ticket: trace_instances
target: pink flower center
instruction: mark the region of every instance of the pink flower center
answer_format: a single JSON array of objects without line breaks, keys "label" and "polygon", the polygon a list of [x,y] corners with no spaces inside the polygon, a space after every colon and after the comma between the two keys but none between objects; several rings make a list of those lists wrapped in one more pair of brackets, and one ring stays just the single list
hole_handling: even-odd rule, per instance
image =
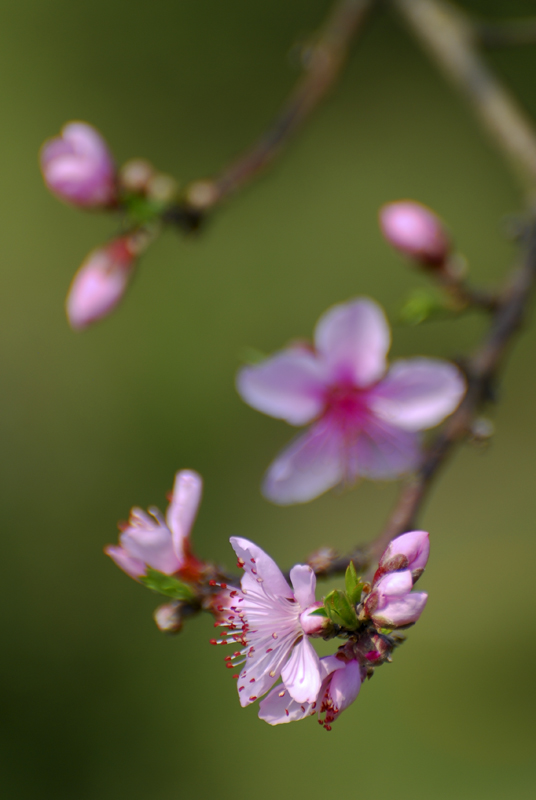
[{"label": "pink flower center", "polygon": [[367,402],[367,391],[358,388],[350,384],[337,384],[327,389],[324,400],[325,404],[323,415],[344,431],[354,431],[362,429],[370,416],[370,412]]}]

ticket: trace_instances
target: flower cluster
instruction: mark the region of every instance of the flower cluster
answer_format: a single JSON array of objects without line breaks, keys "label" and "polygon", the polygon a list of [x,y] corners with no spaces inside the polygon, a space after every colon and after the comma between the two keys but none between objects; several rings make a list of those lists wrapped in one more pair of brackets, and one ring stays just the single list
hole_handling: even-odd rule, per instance
[{"label": "flower cluster", "polygon": [[298,437],[276,459],[268,469],[263,486],[264,495],[276,504],[305,503],[340,483],[351,483],[360,477],[375,479],[392,479],[417,467],[420,459],[420,432],[438,424],[458,406],[466,387],[464,377],[455,365],[443,360],[421,357],[396,361],[388,370],[386,361],[390,343],[390,330],[382,309],[370,299],[361,298],[333,307],[323,314],[316,326],[313,345],[293,345],[258,364],[244,367],[237,376],[237,388],[243,399],[253,408],[297,426],[312,423],[308,431]]},{"label": "flower cluster", "polygon": [[[428,558],[429,546],[428,533],[414,530],[393,540],[382,557],[371,586],[352,577],[353,564],[347,575],[347,592],[333,592],[321,602],[315,600],[316,577],[310,565],[296,565],[290,572],[291,587],[277,565],[260,547],[245,539],[234,537],[230,540],[244,573],[240,588],[224,587],[220,597],[220,618],[216,623],[222,630],[224,637],[211,643],[241,645],[241,649],[226,657],[227,667],[240,669],[236,675],[239,700],[244,707],[269,692],[260,704],[259,717],[272,725],[298,720],[315,714],[328,731],[338,715],[356,699],[363,681],[375,668],[389,659],[398,640],[389,634],[392,630],[411,625],[417,621],[427,601],[426,592],[412,592],[414,583],[422,573]],[[341,635],[346,641],[333,656],[319,658],[311,642],[314,637],[329,639]],[[280,677],[282,682],[273,688]]]},{"label": "flower cluster", "polygon": [[40,164],[45,184],[56,197],[70,204],[87,210],[120,211],[126,215],[128,234],[119,236],[90,253],[74,276],[66,301],[66,309],[69,322],[74,329],[82,329],[109,314],[123,298],[133,274],[136,261],[147,245],[162,209],[175,198],[177,187],[173,178],[156,171],[151,164],[140,159],[129,161],[118,171],[107,143],[96,129],[87,123],[78,121],[65,124],[59,136],[44,142],[40,154]]}]

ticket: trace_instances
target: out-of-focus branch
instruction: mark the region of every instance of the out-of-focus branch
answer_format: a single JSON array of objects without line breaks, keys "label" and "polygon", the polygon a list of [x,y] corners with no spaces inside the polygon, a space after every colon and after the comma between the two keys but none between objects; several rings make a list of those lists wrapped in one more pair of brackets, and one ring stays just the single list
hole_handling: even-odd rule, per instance
[{"label": "out-of-focus branch", "polygon": [[165,219],[187,229],[195,229],[212,209],[252,181],[271,164],[335,83],[346,60],[351,42],[377,0],[337,0],[324,24],[313,38],[304,58],[304,73],[268,129],[252,147],[248,149],[218,175],[211,179],[192,183],[186,188],[184,200],[166,212]]},{"label": "out-of-focus branch", "polygon": [[391,0],[413,32],[422,43],[430,56],[438,65],[453,84],[465,95],[478,117],[502,151],[514,166],[518,175],[533,192],[536,181],[536,129],[516,101],[483,61],[476,47],[477,37],[472,21],[456,7],[445,0]]},{"label": "out-of-focus branch", "polygon": [[475,36],[480,44],[488,48],[532,44],[536,44],[536,17],[528,17],[524,19],[506,20],[498,22],[483,21],[477,20],[474,23]]}]

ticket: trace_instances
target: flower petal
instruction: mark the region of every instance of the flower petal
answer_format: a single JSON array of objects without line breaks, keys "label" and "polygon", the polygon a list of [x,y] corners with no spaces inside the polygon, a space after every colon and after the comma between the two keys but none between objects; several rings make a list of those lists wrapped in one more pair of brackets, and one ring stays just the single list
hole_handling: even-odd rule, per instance
[{"label": "flower petal", "polygon": [[271,725],[276,725],[300,720],[315,713],[315,703],[299,703],[292,698],[284,685],[279,684],[260,703],[258,717]]},{"label": "flower petal", "polygon": [[453,364],[442,360],[423,358],[396,361],[379,385],[372,390],[369,401],[370,407],[377,416],[389,423],[410,431],[422,430],[435,426],[454,411],[459,404],[466,390],[466,382],[460,370]]},{"label": "flower petal", "polygon": [[128,527],[124,530],[120,537],[120,543],[130,556],[143,562],[154,569],[166,574],[172,574],[181,568],[181,562],[177,557],[173,548],[171,533],[162,521],[154,521],[140,509],[132,509]]},{"label": "flower petal", "polygon": [[302,425],[309,422],[321,413],[323,406],[323,397],[325,386],[322,373],[322,366],[315,354],[290,349],[281,352],[257,365],[242,367],[237,376],[236,383],[238,392],[247,403],[259,411],[274,417],[284,419],[289,423],[295,425]]},{"label": "flower petal", "polygon": [[319,658],[308,638],[304,637],[295,647],[290,658],[281,671],[281,676],[284,684],[292,698],[301,703],[315,701],[321,686],[321,679]]},{"label": "flower petal", "polygon": [[293,440],[289,446],[276,458],[267,471],[262,488],[265,497],[275,503],[282,505],[307,502],[336,485],[342,480],[344,473],[341,455],[341,439],[337,429],[325,422],[321,421],[311,427],[309,431]]},{"label": "flower petal", "polygon": [[361,298],[351,302],[334,306],[321,317],[315,329],[315,344],[318,351],[323,357],[328,366],[331,378],[340,381],[347,381],[356,386],[362,388],[369,386],[382,377],[386,368],[386,357],[390,344],[390,330],[383,311],[379,305],[367,298]]},{"label": "flower petal", "polygon": [[366,426],[357,437],[355,443],[348,448],[346,471],[351,479],[361,476],[375,480],[380,479],[388,480],[393,479],[417,467],[421,456],[420,439],[417,433],[409,432],[388,424],[378,419],[373,418],[368,421]]},{"label": "flower petal", "polygon": [[358,695],[361,687],[361,672],[359,664],[355,659],[346,663],[344,669],[337,670],[332,677],[327,691],[331,700],[333,713],[337,715],[346,709],[350,704],[354,702]]},{"label": "flower petal", "polygon": [[104,550],[105,553],[112,558],[116,565],[132,578],[137,579],[146,573],[146,567],[144,562],[129,555],[122,546],[109,545]]},{"label": "flower petal", "polygon": [[272,597],[282,597],[294,600],[294,595],[289,585],[275,561],[258,546],[246,539],[239,537],[231,537],[230,542],[238,558],[242,560],[245,573],[242,579],[242,588],[247,594],[248,590],[258,589],[260,582],[264,591]]},{"label": "flower petal", "polygon": [[182,560],[184,556],[184,547],[183,540],[188,537],[197,513],[202,493],[202,479],[197,473],[191,470],[182,470],[176,473],[171,501],[166,513],[166,523],[172,534],[173,546],[177,557]]},{"label": "flower petal", "polygon": [[290,577],[294,591],[295,597],[303,610],[315,603],[316,576],[312,568],[307,565],[295,565],[290,572]]},{"label": "flower petal", "polygon": [[399,599],[394,599],[389,602],[382,608],[376,609],[371,615],[374,622],[385,627],[398,627],[412,624],[417,621],[425,607],[428,597],[427,593],[423,592],[412,592]]}]

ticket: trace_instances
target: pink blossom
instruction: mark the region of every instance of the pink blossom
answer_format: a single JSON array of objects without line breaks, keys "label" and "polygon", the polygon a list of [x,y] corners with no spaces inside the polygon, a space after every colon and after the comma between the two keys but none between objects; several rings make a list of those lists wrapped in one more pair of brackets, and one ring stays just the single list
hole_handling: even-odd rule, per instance
[{"label": "pink blossom", "polygon": [[404,569],[410,569],[414,584],[426,567],[429,555],[429,533],[422,531],[411,531],[392,540],[380,559],[378,569],[374,577],[374,584],[386,573]]},{"label": "pink blossom", "polygon": [[450,252],[450,243],[442,222],[432,210],[417,202],[408,200],[390,203],[383,206],[379,212],[380,226],[385,237],[390,244],[404,254],[426,265],[433,266],[442,264]]},{"label": "pink blossom", "polygon": [[164,519],[157,508],[149,508],[149,514],[138,508],[131,509],[128,523],[120,528],[119,546],[109,545],[104,550],[124,572],[136,579],[146,574],[147,567],[169,575],[180,573],[183,577],[191,578],[198,576],[200,565],[190,551],[189,535],[196,516],[201,497],[202,487],[202,478],[195,472],[187,469],[177,472],[169,505]]},{"label": "pink blossom", "polygon": [[66,311],[70,325],[75,329],[82,329],[110,313],[118,304],[122,298],[130,281],[135,264],[136,246],[129,237],[121,237],[90,253],[76,273],[71,284],[66,301]]},{"label": "pink blossom", "polygon": [[353,659],[348,660],[339,656],[328,656],[320,659],[320,668],[322,684],[315,700],[311,703],[301,703],[294,700],[283,684],[276,686],[260,704],[259,717],[271,725],[275,725],[299,720],[318,713],[319,721],[327,730],[331,730],[331,724],[358,696],[362,681],[362,670],[357,660]]},{"label": "pink blossom", "polygon": [[[240,642],[244,648],[226,659],[229,666],[244,665],[238,676],[238,690],[240,702],[243,707],[253,702],[268,691],[281,675],[290,697],[300,703],[314,702],[321,686],[319,658],[304,631],[301,621],[303,613],[307,616],[315,602],[316,577],[310,566],[296,565],[290,572],[292,590],[276,563],[259,547],[244,538],[232,537],[230,541],[238,557],[238,563],[244,570],[240,589],[231,590],[227,616],[217,624],[227,629],[227,643]],[[326,620],[319,616],[316,631],[321,630]],[[310,624],[307,629],[312,632]]]},{"label": "pink blossom", "polygon": [[386,358],[390,343],[390,331],[382,309],[370,299],[360,298],[331,308],[318,321],[314,336],[314,347],[292,346],[255,365],[244,367],[237,376],[237,388],[243,399],[258,410],[297,426],[313,423],[306,433],[297,437],[272,463],[265,477],[263,492],[268,499],[282,505],[308,501],[342,482],[353,482],[360,476],[375,479],[392,479],[417,467],[420,457],[420,431],[437,425],[457,407],[465,391],[465,380],[456,366],[446,361],[423,357],[396,361],[388,371]]},{"label": "pink blossom", "polygon": [[391,572],[384,576],[376,583],[371,592],[365,600],[364,605],[365,611],[377,627],[394,628],[407,626],[416,622],[420,616],[426,604],[428,597],[425,592],[412,592],[413,582],[411,571],[407,569],[401,571]]},{"label": "pink blossom", "polygon": [[48,188],[62,200],[84,207],[106,206],[112,204],[116,200],[115,169],[113,160],[105,141],[94,127],[84,122],[71,122],[64,126],[59,137],[46,141],[41,148],[40,159],[43,176]]}]

